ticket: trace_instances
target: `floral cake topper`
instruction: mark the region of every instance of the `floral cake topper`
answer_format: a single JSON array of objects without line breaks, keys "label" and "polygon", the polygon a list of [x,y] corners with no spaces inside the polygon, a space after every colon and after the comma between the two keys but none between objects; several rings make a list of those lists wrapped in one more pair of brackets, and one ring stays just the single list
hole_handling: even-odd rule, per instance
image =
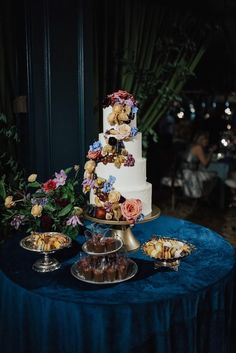
[{"label": "floral cake topper", "polygon": [[107,119],[108,123],[112,126],[117,125],[129,124],[135,117],[137,113],[138,109],[138,103],[131,94],[125,91],[121,90],[118,91],[111,94],[107,95],[103,102],[103,108],[105,108],[111,106],[112,108],[112,112],[108,115]]}]

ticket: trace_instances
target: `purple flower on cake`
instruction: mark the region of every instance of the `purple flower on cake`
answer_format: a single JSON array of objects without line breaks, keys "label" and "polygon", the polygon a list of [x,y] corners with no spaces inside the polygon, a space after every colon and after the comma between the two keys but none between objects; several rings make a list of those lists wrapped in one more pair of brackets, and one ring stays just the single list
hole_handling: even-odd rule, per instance
[{"label": "purple flower on cake", "polygon": [[135,165],[135,160],[132,154],[128,154],[126,159],[124,163],[124,167],[125,166],[131,167]]},{"label": "purple flower on cake", "polygon": [[83,193],[87,193],[88,192],[92,189],[93,189],[94,185],[94,180],[89,178],[85,178],[87,179],[84,179],[82,183],[83,189]]},{"label": "purple flower on cake", "polygon": [[106,211],[107,212],[111,212],[112,210],[112,203],[110,202],[106,202],[104,203],[104,207]]},{"label": "purple flower on cake", "polygon": [[64,170],[61,170],[60,173],[55,172],[56,179],[55,177],[53,180],[56,184],[56,188],[58,188],[60,186],[66,185],[65,184],[67,177],[66,172],[65,174]]},{"label": "purple flower on cake", "polygon": [[76,227],[78,225],[83,225],[83,224],[80,220],[78,216],[74,215],[75,216],[71,216],[67,221],[66,224],[69,226]]}]

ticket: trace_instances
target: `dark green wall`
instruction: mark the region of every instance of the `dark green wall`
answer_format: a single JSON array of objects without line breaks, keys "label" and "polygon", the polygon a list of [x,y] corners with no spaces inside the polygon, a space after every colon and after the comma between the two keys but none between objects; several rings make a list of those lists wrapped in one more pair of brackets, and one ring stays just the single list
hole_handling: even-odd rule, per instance
[{"label": "dark green wall", "polygon": [[92,139],[96,138],[98,133],[98,123],[93,116],[92,58],[93,50],[92,46],[91,9],[91,1],[43,0],[45,1],[25,1],[25,8],[26,60],[27,66],[27,79],[28,113],[26,119],[28,119],[28,129],[29,135],[24,137],[28,139],[28,167],[31,172],[37,172],[41,178],[47,178],[56,171],[74,164],[83,165],[88,146]]}]

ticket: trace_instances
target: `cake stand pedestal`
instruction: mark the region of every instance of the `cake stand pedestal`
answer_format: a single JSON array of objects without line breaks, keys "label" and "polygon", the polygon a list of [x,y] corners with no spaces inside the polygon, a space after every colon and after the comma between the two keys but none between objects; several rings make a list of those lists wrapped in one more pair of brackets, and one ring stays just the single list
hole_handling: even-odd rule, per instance
[{"label": "cake stand pedestal", "polygon": [[[129,252],[138,250],[140,246],[140,242],[139,241],[134,235],[132,231],[133,226],[135,226],[135,224],[130,224],[129,222],[125,221],[106,220],[93,217],[85,213],[84,218],[94,223],[105,224],[111,225],[111,232],[113,237],[117,238],[122,240],[124,248]],[[161,212],[159,208],[154,205],[152,207],[152,211],[149,215],[145,216],[143,220],[138,222],[139,223],[143,223],[151,221],[159,217]]]}]

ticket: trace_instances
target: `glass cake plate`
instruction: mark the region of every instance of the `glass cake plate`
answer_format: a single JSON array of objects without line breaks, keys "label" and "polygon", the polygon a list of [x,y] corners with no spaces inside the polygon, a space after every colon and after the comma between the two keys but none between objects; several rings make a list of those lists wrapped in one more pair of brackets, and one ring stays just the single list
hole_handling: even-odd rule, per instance
[{"label": "glass cake plate", "polygon": [[89,280],[79,273],[78,266],[78,262],[74,263],[71,268],[71,273],[73,276],[81,281],[88,283],[101,285],[108,284],[113,284],[123,282],[128,280],[135,276],[138,270],[138,266],[135,261],[134,261],[130,259],[128,260],[129,264],[127,274],[125,277],[125,278],[113,280],[114,281],[106,281],[108,280],[101,281]]},{"label": "glass cake plate", "polygon": [[[43,257],[35,262],[32,266],[33,270],[40,272],[50,272],[60,268],[61,265],[58,260],[50,257],[50,254],[54,253],[59,250],[71,246],[71,238],[64,234],[56,232],[44,232],[40,233],[36,232],[24,238],[20,242],[20,246],[25,249],[33,252],[37,252],[43,255]],[[40,240],[40,245],[36,242]],[[46,238],[45,243],[43,242]]]},{"label": "glass cake plate", "polygon": [[116,245],[115,249],[109,251],[101,252],[97,252],[89,251],[87,248],[87,242],[85,242],[82,246],[82,250],[89,255],[102,256],[114,253],[118,251],[122,248],[123,244],[122,240],[120,239],[115,239],[116,243]]},{"label": "glass cake plate", "polygon": [[178,271],[181,259],[191,254],[195,250],[195,246],[187,241],[169,237],[157,235],[153,235],[151,239],[145,242],[141,247],[141,248],[145,255],[149,256],[150,258],[154,259],[154,268],[158,269],[163,267],[171,269],[175,271]]}]

